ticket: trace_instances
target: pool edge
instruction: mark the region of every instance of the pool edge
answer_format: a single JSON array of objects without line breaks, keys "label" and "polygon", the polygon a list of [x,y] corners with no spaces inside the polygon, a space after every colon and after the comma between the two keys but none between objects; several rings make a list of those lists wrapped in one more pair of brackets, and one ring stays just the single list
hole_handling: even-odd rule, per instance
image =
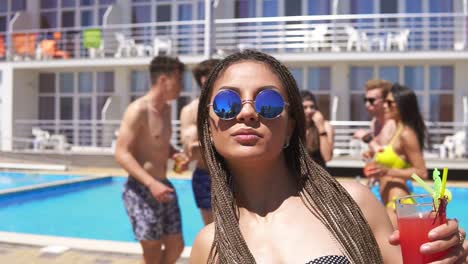
[{"label": "pool edge", "polygon": [[[53,236],[37,235],[21,233],[5,232],[0,232],[0,242],[5,243],[38,246],[42,247],[56,245],[65,246],[70,248],[79,250],[103,252],[127,254],[142,254],[142,250],[140,244],[136,242],[122,242],[107,240],[100,240],[77,238]],[[189,258],[192,247],[185,246],[180,258],[185,259]]]},{"label": "pool edge", "polygon": [[81,178],[75,179],[69,179],[56,181],[37,184],[30,185],[2,190],[0,190],[0,196],[2,195],[6,195],[16,193],[31,191],[49,188],[51,187],[67,185],[84,182],[100,180],[101,179],[111,178],[113,177],[109,175],[103,176],[92,176],[94,177],[76,175],[76,176]]}]

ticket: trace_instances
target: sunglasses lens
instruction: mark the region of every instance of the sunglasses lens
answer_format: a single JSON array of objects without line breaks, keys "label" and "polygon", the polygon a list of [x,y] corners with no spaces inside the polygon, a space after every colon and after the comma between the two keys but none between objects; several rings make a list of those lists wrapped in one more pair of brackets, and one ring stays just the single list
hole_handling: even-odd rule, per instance
[{"label": "sunglasses lens", "polygon": [[229,90],[223,90],[218,93],[215,97],[213,103],[213,109],[216,115],[222,119],[227,120],[233,119],[238,115],[242,108],[242,102],[240,96],[236,92]]},{"label": "sunglasses lens", "polygon": [[374,98],[364,98],[364,102],[367,103],[368,101],[370,105],[373,105],[376,99]]},{"label": "sunglasses lens", "polygon": [[281,94],[274,90],[264,90],[258,94],[255,100],[255,108],[259,115],[260,115],[264,118],[268,119],[272,119],[277,117],[281,114],[284,109],[285,102]]}]

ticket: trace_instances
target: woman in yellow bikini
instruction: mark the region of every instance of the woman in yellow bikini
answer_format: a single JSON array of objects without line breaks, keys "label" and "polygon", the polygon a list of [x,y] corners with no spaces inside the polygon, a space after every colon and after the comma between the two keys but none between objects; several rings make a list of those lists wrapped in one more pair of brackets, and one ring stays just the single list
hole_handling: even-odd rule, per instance
[{"label": "woman in yellow bikini", "polygon": [[397,224],[394,204],[396,198],[410,194],[409,188],[406,182],[411,179],[411,175],[415,173],[424,179],[427,178],[427,171],[423,155],[423,148],[427,130],[418,107],[418,103],[415,93],[410,89],[404,86],[398,84],[394,84],[390,92],[386,98],[384,106],[385,118],[395,120],[397,129],[390,138],[389,142],[386,146],[379,145],[374,141],[370,146],[370,155],[374,157],[375,162],[377,165],[369,172],[369,176],[378,177],[380,180],[380,193],[383,201],[387,206],[387,211],[395,228]]}]

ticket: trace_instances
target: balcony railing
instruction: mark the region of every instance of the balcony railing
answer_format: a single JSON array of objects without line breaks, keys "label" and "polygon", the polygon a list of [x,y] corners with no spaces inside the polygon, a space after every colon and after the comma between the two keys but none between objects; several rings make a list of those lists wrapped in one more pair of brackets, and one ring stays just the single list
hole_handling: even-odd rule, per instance
[{"label": "balcony railing", "polygon": [[[352,15],[301,16],[231,19],[216,19],[214,29],[215,42],[213,52],[222,55],[243,49],[252,48],[271,53],[294,53],[301,54],[317,52],[385,52],[466,50],[468,39],[468,15],[454,13],[435,13],[433,14],[386,14]],[[204,50],[204,20],[195,20],[138,24],[115,24],[92,28],[63,28],[51,30],[31,30],[10,32],[0,38],[0,57],[9,60],[38,60],[49,59],[96,58],[149,57],[158,52],[168,52],[175,55],[202,55]],[[97,29],[97,34],[87,34],[93,29]]]},{"label": "balcony railing", "polygon": [[[102,121],[96,120],[82,121],[84,120],[64,121],[17,120],[15,123],[13,148],[16,150],[26,150],[77,151],[77,152],[89,150],[111,152],[114,146],[117,135],[116,131],[119,127],[121,121],[117,120]],[[357,139],[353,139],[354,132],[360,128],[369,129],[370,122],[362,121],[332,121],[331,123],[335,129],[335,135],[334,156],[343,156],[361,157],[361,153],[368,146]],[[426,155],[438,156],[440,152],[440,147],[444,142],[445,138],[455,134],[466,129],[467,124],[459,122],[426,122],[429,132],[425,151]],[[180,135],[180,124],[179,120],[172,120],[172,127],[173,132],[171,142],[175,146],[181,148]],[[42,136],[37,134],[37,127],[49,134],[48,139]],[[38,141],[43,140],[42,144]]]}]

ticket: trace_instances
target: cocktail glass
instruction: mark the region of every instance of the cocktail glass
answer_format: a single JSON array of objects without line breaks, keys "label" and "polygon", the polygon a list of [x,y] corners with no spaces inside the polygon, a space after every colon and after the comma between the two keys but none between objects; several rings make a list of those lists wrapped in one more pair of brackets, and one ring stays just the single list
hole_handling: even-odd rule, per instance
[{"label": "cocktail glass", "polygon": [[440,206],[438,212],[436,212],[434,202],[432,196],[428,194],[423,194],[421,195],[411,195],[398,198],[396,202],[396,208],[398,220],[398,224],[400,233],[400,241],[404,264],[420,264],[432,262],[440,259],[447,254],[447,251],[426,255],[421,254],[420,249],[422,244],[429,242],[428,234],[430,230],[442,224],[447,223],[446,214],[447,199],[440,199]]}]

